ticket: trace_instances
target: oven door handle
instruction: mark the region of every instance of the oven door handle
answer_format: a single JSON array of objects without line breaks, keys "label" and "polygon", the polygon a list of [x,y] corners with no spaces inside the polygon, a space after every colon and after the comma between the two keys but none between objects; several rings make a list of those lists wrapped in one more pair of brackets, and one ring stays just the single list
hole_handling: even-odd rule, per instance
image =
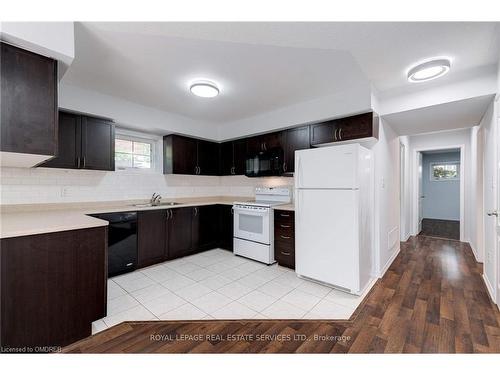
[{"label": "oven door handle", "polygon": [[237,207],[233,207],[234,211],[234,215],[236,215],[239,213],[243,213],[254,216],[269,216],[269,210],[260,210],[248,209]]}]

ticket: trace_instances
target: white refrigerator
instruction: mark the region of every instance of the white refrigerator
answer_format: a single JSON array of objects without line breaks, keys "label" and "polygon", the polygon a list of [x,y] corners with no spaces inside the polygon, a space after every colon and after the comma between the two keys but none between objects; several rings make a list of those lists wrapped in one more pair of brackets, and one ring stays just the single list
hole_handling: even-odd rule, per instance
[{"label": "white refrigerator", "polygon": [[323,283],[353,294],[361,295],[371,281],[374,242],[373,237],[373,207],[374,193],[372,152],[358,144],[347,144],[295,151],[295,218],[296,272],[299,276]]}]

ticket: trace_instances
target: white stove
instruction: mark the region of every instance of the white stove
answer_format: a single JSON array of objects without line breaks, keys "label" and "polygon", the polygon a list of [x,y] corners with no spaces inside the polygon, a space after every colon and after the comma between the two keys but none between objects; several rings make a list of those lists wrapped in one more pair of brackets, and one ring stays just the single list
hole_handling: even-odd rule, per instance
[{"label": "white stove", "polygon": [[258,187],[255,191],[256,195],[255,200],[244,202],[234,202],[234,254],[242,256],[268,264],[274,263],[274,216],[272,211],[272,207],[277,205],[291,203],[291,189],[288,187],[278,187],[274,188],[262,187]]}]

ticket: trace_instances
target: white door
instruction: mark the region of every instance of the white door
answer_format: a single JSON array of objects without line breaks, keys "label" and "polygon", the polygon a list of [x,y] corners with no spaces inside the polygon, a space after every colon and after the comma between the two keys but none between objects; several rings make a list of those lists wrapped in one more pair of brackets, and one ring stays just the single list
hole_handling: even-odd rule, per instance
[{"label": "white door", "polygon": [[357,206],[359,191],[355,190],[304,190],[298,189],[296,193],[295,233],[296,255],[296,270],[297,274],[319,281],[357,292],[359,288],[359,265],[358,254],[359,238]]},{"label": "white door", "polygon": [[357,173],[357,159],[359,154],[358,149],[360,146],[356,144],[344,145],[332,146],[295,151],[295,187],[309,189],[319,188],[348,189],[358,188]]},{"label": "white door", "polygon": [[500,167],[498,165],[498,137],[500,133],[498,132],[499,120],[495,120],[495,113],[493,113],[493,120],[491,124],[485,124],[484,131],[484,210],[486,215],[484,218],[484,248],[485,252],[484,257],[484,276],[493,298],[497,298],[498,292],[498,282],[497,273],[499,272],[498,257],[497,252],[500,245],[498,216],[494,215],[498,213],[498,178],[497,174]]},{"label": "white door", "polygon": [[422,168],[423,170],[422,157],[422,153],[418,151],[418,233],[420,233],[422,229],[423,211],[423,199],[425,199],[425,196],[423,194],[423,173]]}]

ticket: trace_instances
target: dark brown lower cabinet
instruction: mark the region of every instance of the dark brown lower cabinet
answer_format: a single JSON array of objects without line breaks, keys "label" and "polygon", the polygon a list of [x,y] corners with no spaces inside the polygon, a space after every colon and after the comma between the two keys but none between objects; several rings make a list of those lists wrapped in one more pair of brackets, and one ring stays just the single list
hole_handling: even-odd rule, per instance
[{"label": "dark brown lower cabinet", "polygon": [[167,210],[157,209],[159,210],[142,211],[138,212],[138,267],[140,268],[164,261],[167,257],[167,244],[168,244],[166,219],[169,212]]},{"label": "dark brown lower cabinet", "polygon": [[218,244],[219,225],[218,220],[219,211],[217,205],[206,205],[204,206],[198,206],[193,208],[192,231],[192,244],[193,252],[203,251],[215,248]]},{"label": "dark brown lower cabinet", "polygon": [[3,351],[11,350],[44,351],[50,351],[91,335],[91,322],[106,316],[107,272],[107,227],[99,227],[78,230],[2,239],[0,243],[1,275],[1,286],[0,345]]},{"label": "dark brown lower cabinet", "polygon": [[295,269],[295,246],[294,223],[294,211],[278,210],[274,210],[274,241],[275,259],[279,265],[294,269]]},{"label": "dark brown lower cabinet", "polygon": [[166,228],[167,226],[167,258],[172,259],[188,255],[192,253],[192,227],[193,207],[184,207],[182,208],[168,209],[169,213],[167,217]]},{"label": "dark brown lower cabinet", "polygon": [[219,247],[228,250],[233,251],[233,243],[234,227],[233,210],[232,205],[218,205],[219,213]]}]

